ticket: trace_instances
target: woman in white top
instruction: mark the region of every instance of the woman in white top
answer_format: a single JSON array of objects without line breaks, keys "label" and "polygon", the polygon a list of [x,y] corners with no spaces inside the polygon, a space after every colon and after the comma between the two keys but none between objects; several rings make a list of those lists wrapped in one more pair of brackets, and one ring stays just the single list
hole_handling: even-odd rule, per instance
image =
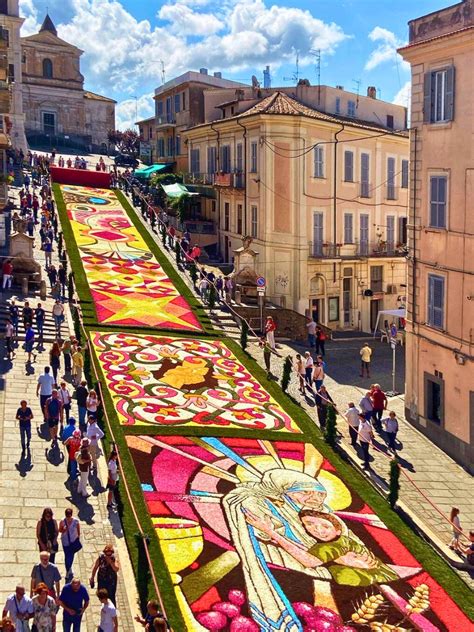
[{"label": "woman in white top", "polygon": [[71,395],[69,390],[68,390],[66,382],[62,381],[60,384],[60,388],[58,392],[59,398],[63,405],[61,409],[61,427],[63,426],[64,420],[64,416],[65,414],[66,423],[70,422],[69,421],[71,406]]},{"label": "woman in white top", "polygon": [[66,579],[72,578],[73,574],[72,569],[75,553],[82,547],[80,544],[80,525],[79,520],[73,518],[73,512],[71,508],[67,508],[65,511],[65,518],[59,522],[59,531],[61,535],[61,540],[65,557]]},{"label": "woman in white top", "polygon": [[460,511],[458,507],[452,507],[450,514],[450,521],[452,525],[452,532],[453,536],[449,546],[450,546],[450,549],[457,551],[459,550],[459,539],[462,531],[460,521],[459,515]]},{"label": "woman in white top", "polygon": [[87,413],[88,417],[92,417],[97,420],[97,411],[100,404],[100,401],[95,390],[90,390],[89,394],[86,401],[86,405]]},{"label": "woman in white top", "polygon": [[108,479],[107,488],[108,490],[107,507],[111,509],[114,505],[114,493],[117,487],[118,483],[118,466],[117,459],[118,455],[116,451],[112,449],[108,462]]}]

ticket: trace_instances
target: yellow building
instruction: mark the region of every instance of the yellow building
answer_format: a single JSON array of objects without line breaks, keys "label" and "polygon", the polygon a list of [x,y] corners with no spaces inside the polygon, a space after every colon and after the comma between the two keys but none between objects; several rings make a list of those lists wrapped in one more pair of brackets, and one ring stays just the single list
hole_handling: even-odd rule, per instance
[{"label": "yellow building", "polygon": [[209,183],[217,190],[217,204],[203,199],[203,215],[219,224],[219,249],[224,261],[232,262],[234,250],[242,245],[242,236],[252,236],[252,249],[258,252],[257,271],[267,280],[267,298],[275,303],[315,317],[329,328],[370,330],[375,324],[378,310],[399,308],[405,293],[406,273],[405,251],[408,180],[408,143],[405,108],[375,100],[375,89],[370,88],[365,98],[339,88],[303,86],[284,90],[263,90],[258,87],[234,90],[234,96],[211,90],[204,94],[207,121],[217,108],[222,118],[194,127],[186,132],[190,176],[186,182]]},{"label": "yellow building", "polygon": [[409,240],[410,251],[409,266],[406,407],[406,417],[418,428],[459,462],[474,471],[474,233],[473,210],[474,186],[474,117],[473,106],[474,84],[474,8],[470,0],[465,1],[411,21],[409,44],[399,51],[412,66],[410,231]]}]

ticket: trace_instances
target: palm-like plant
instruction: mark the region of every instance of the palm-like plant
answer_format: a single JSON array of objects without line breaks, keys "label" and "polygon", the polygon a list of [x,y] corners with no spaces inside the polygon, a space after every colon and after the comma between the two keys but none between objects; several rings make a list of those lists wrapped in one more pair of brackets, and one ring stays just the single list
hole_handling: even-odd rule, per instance
[{"label": "palm-like plant", "polygon": [[187,202],[190,196],[184,192],[183,194],[176,198],[173,198],[169,203],[169,205],[176,213],[180,222],[182,223],[186,220],[187,210]]}]

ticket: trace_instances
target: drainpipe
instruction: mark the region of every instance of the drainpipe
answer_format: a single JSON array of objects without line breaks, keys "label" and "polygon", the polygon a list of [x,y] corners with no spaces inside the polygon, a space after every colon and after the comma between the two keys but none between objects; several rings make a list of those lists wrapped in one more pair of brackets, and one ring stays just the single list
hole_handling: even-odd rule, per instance
[{"label": "drainpipe", "polygon": [[248,236],[247,227],[247,171],[246,167],[247,151],[247,130],[245,126],[241,123],[239,117],[236,121],[240,127],[242,127],[244,131],[243,163],[242,167],[243,175],[244,197],[244,231],[243,229],[244,236]]},{"label": "drainpipe", "polygon": [[[218,248],[220,251],[220,242],[219,238],[220,234],[220,189],[214,187],[214,189],[217,193],[217,223],[216,227],[218,239]],[[212,121],[210,124],[211,129],[215,132],[217,137],[216,160],[216,171],[219,172],[220,160],[220,132],[214,128],[214,124]]]},{"label": "drainpipe", "polygon": [[[337,155],[338,135],[344,131],[345,125],[341,123],[342,127],[335,133],[334,138],[334,146],[333,169],[333,226],[334,248],[336,248],[337,238]],[[333,263],[333,282],[336,283],[336,263]]]}]

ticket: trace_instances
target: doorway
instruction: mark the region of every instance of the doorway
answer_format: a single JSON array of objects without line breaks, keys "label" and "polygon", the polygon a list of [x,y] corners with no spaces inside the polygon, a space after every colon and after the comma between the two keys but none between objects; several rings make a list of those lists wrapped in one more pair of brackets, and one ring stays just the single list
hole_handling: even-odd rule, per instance
[{"label": "doorway", "polygon": [[325,307],[325,298],[315,298],[310,300],[310,314],[313,319],[316,323],[326,324]]},{"label": "doorway", "polygon": [[48,134],[54,135],[56,132],[56,114],[53,112],[42,112],[43,124],[43,133]]},{"label": "doorway", "polygon": [[344,323],[344,327],[350,326],[351,322],[351,315],[352,303],[351,299],[352,285],[352,278],[343,278],[343,303]]},{"label": "doorway", "polygon": [[383,304],[382,306],[383,301],[380,299],[375,299],[377,300],[372,300],[370,306],[370,325],[371,331],[374,331],[376,324],[377,320],[378,312],[383,309]]}]

